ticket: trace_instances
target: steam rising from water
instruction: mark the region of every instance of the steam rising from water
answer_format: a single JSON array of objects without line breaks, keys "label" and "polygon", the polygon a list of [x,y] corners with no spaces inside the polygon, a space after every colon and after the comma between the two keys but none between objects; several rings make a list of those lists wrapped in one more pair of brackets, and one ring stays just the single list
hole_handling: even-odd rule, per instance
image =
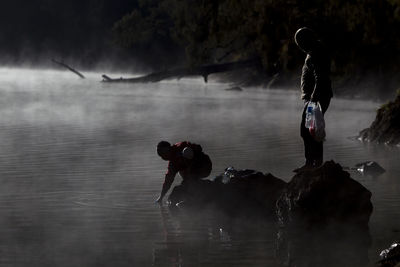
[{"label": "steam rising from water", "polygon": [[[0,217],[2,264],[18,266],[68,265],[93,266],[105,265],[122,266],[175,265],[182,260],[185,265],[201,264],[274,265],[277,261],[275,253],[278,230],[267,222],[231,221],[227,224],[203,215],[176,217],[152,203],[160,191],[166,164],[154,152],[156,143],[162,139],[174,142],[188,140],[201,144],[213,161],[213,177],[230,164],[236,168],[249,168],[271,173],[287,181],[292,177],[291,170],[303,162],[302,140],[299,135],[299,124],[302,106],[297,91],[265,90],[254,88],[241,92],[229,92],[222,90],[228,86],[215,83],[204,84],[201,79],[187,79],[151,84],[100,84],[101,73],[84,73],[87,79],[83,80],[68,72],[47,70],[11,69],[2,68],[0,72]],[[327,127],[327,141],[325,145],[325,157],[347,166],[366,160],[376,160],[388,171],[378,179],[351,175],[372,191],[375,210],[370,223],[372,239],[370,257],[373,261],[378,250],[387,246],[396,237],[393,231],[400,221],[399,204],[399,154],[396,149],[362,144],[348,138],[369,125],[373,118],[377,103],[351,100],[334,99],[326,115]],[[295,243],[297,234],[289,238]],[[256,231],[247,231],[255,226]]]}]

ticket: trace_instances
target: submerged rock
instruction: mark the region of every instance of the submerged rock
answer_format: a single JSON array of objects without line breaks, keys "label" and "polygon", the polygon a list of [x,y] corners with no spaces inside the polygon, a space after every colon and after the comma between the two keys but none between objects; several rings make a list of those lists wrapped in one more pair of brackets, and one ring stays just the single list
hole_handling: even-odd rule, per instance
[{"label": "submerged rock", "polygon": [[351,178],[348,172],[344,171],[340,165],[332,161],[327,161],[319,168],[298,173],[292,179],[287,185],[277,202],[277,212],[279,221],[285,225],[289,224],[293,221],[300,219],[311,223],[318,222],[327,222],[332,221],[349,222],[367,226],[373,208],[370,199],[372,193],[359,183]]},{"label": "submerged rock", "polygon": [[380,254],[381,261],[380,262],[381,266],[388,267],[392,267],[396,266],[396,267],[400,265],[400,243],[396,242],[395,242],[387,249],[383,250]]},{"label": "submerged rock", "polygon": [[400,144],[400,91],[395,100],[384,105],[377,110],[377,114],[375,119],[369,128],[362,130],[359,135],[361,140],[372,142],[383,143],[387,144],[396,145]]},{"label": "submerged rock", "polygon": [[368,162],[359,163],[355,165],[356,170],[361,173],[365,175],[368,175],[377,176],[385,172],[385,169],[380,166],[377,162],[371,161],[366,161]]},{"label": "submerged rock", "polygon": [[236,170],[230,167],[225,172],[218,176],[213,180],[204,180],[185,182],[174,188],[169,197],[170,204],[173,206],[177,205],[183,207],[188,206],[205,207],[212,206],[222,210],[230,215],[247,214],[270,215],[274,216],[275,212],[275,204],[282,191],[286,184],[283,180],[275,177],[271,174],[265,174],[252,170]]}]

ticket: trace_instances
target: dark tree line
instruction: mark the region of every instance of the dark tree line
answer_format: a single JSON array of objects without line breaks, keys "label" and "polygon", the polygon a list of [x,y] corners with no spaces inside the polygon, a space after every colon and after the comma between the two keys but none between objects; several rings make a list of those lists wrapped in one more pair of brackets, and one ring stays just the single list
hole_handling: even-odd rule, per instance
[{"label": "dark tree line", "polygon": [[293,35],[300,26],[307,26],[316,30],[331,52],[333,60],[332,66],[334,73],[340,76],[352,75],[359,72],[399,71],[400,33],[400,0],[286,0],[156,0],[141,0],[133,10],[114,25],[115,38],[120,45],[137,50],[146,50],[148,56],[155,54],[162,58],[158,61],[152,61],[152,64],[181,64],[194,65],[237,60],[255,57],[261,59],[264,69],[267,73],[282,72],[297,70],[303,59],[301,52],[294,46]]},{"label": "dark tree line", "polygon": [[367,73],[390,73],[394,75],[399,72],[400,28],[400,0],[198,0],[74,0],[66,1],[42,0],[14,0],[3,3],[0,12],[0,59],[2,63],[47,60],[52,57],[76,59],[80,64],[90,67],[105,58],[114,58],[114,63],[127,66],[140,64],[156,70],[160,70],[177,67],[229,62],[253,58],[259,59],[262,64],[261,72],[270,75],[277,73],[297,73],[305,56],[294,46],[293,35],[299,27],[307,26],[316,30],[331,52],[333,60],[332,67],[334,74],[338,77],[365,77]]}]

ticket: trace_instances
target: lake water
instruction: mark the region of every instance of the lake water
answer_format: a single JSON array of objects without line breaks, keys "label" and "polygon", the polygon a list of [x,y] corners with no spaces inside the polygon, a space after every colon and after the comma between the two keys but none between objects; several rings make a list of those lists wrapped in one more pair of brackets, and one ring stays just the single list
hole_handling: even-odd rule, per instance
[{"label": "lake water", "polygon": [[[388,171],[379,177],[370,177],[352,173],[352,177],[371,190],[374,210],[370,220],[369,231],[358,238],[351,235],[345,240],[342,232],[314,238],[305,230],[291,236],[282,245],[281,232],[272,222],[232,221],[227,225],[206,214],[172,214],[167,207],[153,204],[160,191],[167,163],[156,156],[155,147],[159,140],[174,142],[189,140],[200,144],[213,161],[212,178],[229,166],[254,169],[272,174],[286,181],[293,176],[291,170],[303,163],[303,147],[299,132],[299,123],[302,106],[297,90],[264,90],[253,88],[241,92],[225,91],[226,85],[215,83],[204,84],[200,79],[188,79],[151,84],[100,84],[101,73],[89,73],[84,81],[70,72],[1,68],[0,76],[0,266],[281,266],[316,266],[314,262],[322,262],[329,266],[374,266],[380,251],[400,238],[400,148],[365,144],[350,138],[370,124],[380,103],[334,98],[326,115],[327,139],[325,146],[325,160],[332,159],[344,166],[351,166],[362,161],[375,160]],[[326,253],[325,248],[334,249],[333,253]],[[180,177],[176,177],[175,184],[180,183]]]}]

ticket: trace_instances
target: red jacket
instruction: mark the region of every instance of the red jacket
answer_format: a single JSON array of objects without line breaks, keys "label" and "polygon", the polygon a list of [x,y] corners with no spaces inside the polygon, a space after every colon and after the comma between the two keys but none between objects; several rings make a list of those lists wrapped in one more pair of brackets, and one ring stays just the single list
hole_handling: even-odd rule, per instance
[{"label": "red jacket", "polygon": [[202,148],[200,145],[192,143],[185,141],[174,144],[171,148],[171,157],[168,164],[168,169],[166,174],[165,177],[164,185],[169,187],[173,182],[176,175],[179,171],[185,170],[188,166],[188,162],[184,159],[182,155],[182,151],[187,147],[193,148],[192,149],[194,153],[194,160],[196,157],[196,155],[198,155],[202,152]]}]

